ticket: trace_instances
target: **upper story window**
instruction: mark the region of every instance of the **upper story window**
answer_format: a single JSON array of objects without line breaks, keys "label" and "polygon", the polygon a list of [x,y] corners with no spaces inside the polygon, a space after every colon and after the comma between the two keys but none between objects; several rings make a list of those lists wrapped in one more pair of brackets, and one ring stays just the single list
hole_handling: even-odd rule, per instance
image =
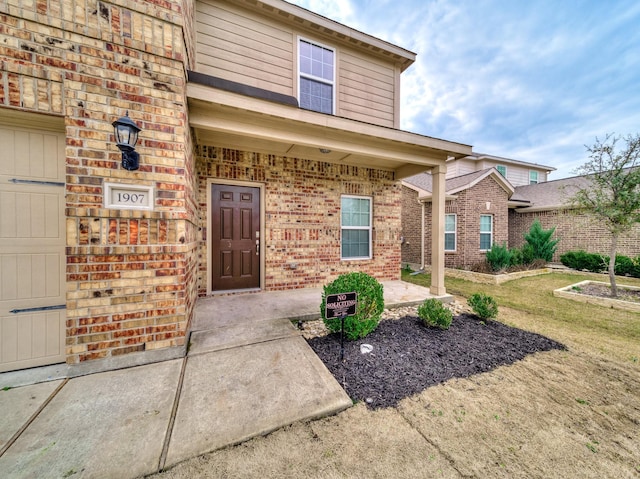
[{"label": "upper story window", "polygon": [[349,196],[342,196],[341,201],[341,259],[371,259],[372,219],[371,198],[367,197]]},{"label": "upper story window", "polygon": [[529,173],[529,184],[537,184],[539,183],[538,176],[538,172],[536,171],[530,170]]},{"label": "upper story window", "polygon": [[335,50],[306,40],[299,39],[299,103],[301,108],[329,114],[334,114]]},{"label": "upper story window", "polygon": [[491,249],[493,242],[492,234],[493,230],[493,215],[480,215],[480,251],[487,251]]},{"label": "upper story window", "polygon": [[456,225],[457,221],[456,214],[445,214],[445,234],[444,251],[456,251]]},{"label": "upper story window", "polygon": [[504,165],[497,165],[496,168],[499,173],[505,178],[507,177],[507,167]]}]

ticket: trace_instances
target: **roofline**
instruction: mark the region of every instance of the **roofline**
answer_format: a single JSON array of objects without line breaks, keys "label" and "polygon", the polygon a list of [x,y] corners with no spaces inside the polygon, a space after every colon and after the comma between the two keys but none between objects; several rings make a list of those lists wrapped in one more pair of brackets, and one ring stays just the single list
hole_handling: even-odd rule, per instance
[{"label": "roofline", "polygon": [[[255,10],[256,6],[261,7],[266,13],[276,17],[280,20],[295,22],[299,27],[301,23],[313,31],[336,38],[345,42],[365,47],[374,54],[381,54],[393,57],[400,66],[402,72],[415,62],[417,54],[409,50],[381,39],[352,28],[300,6],[292,4],[285,0],[234,0],[235,4],[243,4],[247,7]],[[287,19],[288,14],[291,18]]]},{"label": "roofline", "polygon": [[545,165],[507,158],[488,154],[476,153],[475,152],[469,156],[462,159],[470,159],[475,161],[479,161],[484,159],[488,159],[502,162],[506,163],[527,166],[534,166],[548,171],[549,172],[556,171],[556,168]]},{"label": "roofline", "polygon": [[456,189],[450,191],[449,193],[452,194],[462,191],[466,189],[471,188],[489,176],[493,175],[497,176],[498,183],[500,183],[504,190],[511,195],[515,192],[513,185],[497,171],[497,169],[493,167],[487,169],[484,173],[472,181]]}]

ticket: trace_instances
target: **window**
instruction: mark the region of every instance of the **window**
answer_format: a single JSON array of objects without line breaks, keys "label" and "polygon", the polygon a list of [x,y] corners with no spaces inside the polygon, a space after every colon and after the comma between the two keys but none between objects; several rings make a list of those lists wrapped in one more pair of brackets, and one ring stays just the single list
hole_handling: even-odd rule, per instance
[{"label": "window", "polygon": [[499,173],[504,177],[506,178],[507,176],[507,167],[504,165],[497,165],[496,168]]},{"label": "window", "polygon": [[372,221],[371,202],[371,198],[352,196],[343,196],[341,200],[341,259],[371,259],[371,227]]},{"label": "window", "polygon": [[334,50],[308,41],[299,39],[299,99],[300,107],[306,109],[324,113],[333,114],[334,99],[335,55]]},{"label": "window", "polygon": [[490,250],[492,245],[492,215],[480,215],[480,250],[485,251]]},{"label": "window", "polygon": [[445,214],[445,238],[444,247],[445,251],[456,251],[456,214]]},{"label": "window", "polygon": [[536,171],[531,170],[529,173],[529,184],[538,184],[538,172]]}]

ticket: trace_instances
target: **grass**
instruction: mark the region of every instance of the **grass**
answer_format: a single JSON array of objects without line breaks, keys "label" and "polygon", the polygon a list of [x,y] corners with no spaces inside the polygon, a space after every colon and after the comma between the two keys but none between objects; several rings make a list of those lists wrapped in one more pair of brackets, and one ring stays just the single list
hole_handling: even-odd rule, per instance
[{"label": "grass", "polygon": [[[553,296],[553,290],[588,279],[603,281],[602,275],[583,273],[567,273],[555,272],[553,273],[514,280],[498,285],[481,284],[460,279],[445,277],[445,286],[448,293],[466,298],[478,292],[490,295],[497,301],[501,312],[499,318],[508,324],[550,336],[571,346],[594,348],[618,359],[630,360],[637,355],[640,338],[640,324],[637,313],[617,310],[569,300]],[[430,274],[421,274],[412,276],[403,271],[402,280],[429,287],[430,283]],[[621,277],[617,279],[620,285],[640,286],[640,279]]]}]

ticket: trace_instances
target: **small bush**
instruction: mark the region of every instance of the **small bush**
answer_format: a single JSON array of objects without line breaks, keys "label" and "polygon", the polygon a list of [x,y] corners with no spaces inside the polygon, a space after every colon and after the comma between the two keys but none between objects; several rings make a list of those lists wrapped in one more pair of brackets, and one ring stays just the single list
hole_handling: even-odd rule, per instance
[{"label": "small bush", "polygon": [[[596,273],[604,273],[608,271],[609,260],[609,256],[596,253],[590,253],[580,250],[578,251],[570,251],[563,254],[560,258],[562,264],[570,268],[580,271],[585,270]],[[615,275],[625,276],[640,277],[640,257],[636,258],[635,260],[623,255],[616,255],[615,270]]]},{"label": "small bush", "polygon": [[431,298],[426,300],[419,306],[417,311],[419,316],[424,324],[429,327],[434,327],[446,330],[450,327],[453,317],[452,312],[443,305],[439,300]]},{"label": "small bush", "polygon": [[543,230],[539,220],[535,220],[531,226],[529,232],[523,236],[528,245],[531,245],[533,256],[532,260],[538,259],[542,259],[547,262],[551,261],[556,250],[559,239],[551,240],[551,236],[555,233],[555,227],[548,230]]},{"label": "small bush", "polygon": [[378,327],[384,307],[383,287],[376,279],[364,273],[358,272],[351,272],[340,276],[330,284],[324,286],[320,308],[324,323],[331,332],[341,332],[341,318],[326,318],[326,299],[328,295],[352,292],[356,292],[358,296],[358,302],[356,310],[356,315],[345,318],[344,323],[345,337],[349,340],[355,340],[363,338]]},{"label": "small bush", "polygon": [[635,265],[634,261],[630,258],[626,256],[622,255],[616,255],[615,270],[615,275],[632,275],[633,271],[634,271]]},{"label": "small bush", "polygon": [[498,313],[498,306],[495,300],[490,296],[483,293],[475,293],[469,297],[468,302],[469,305],[477,316],[484,320],[487,319],[493,319],[497,317]]},{"label": "small bush", "polygon": [[634,261],[634,267],[631,272],[630,275],[635,278],[640,278],[640,256],[638,256]]},{"label": "small bush", "polygon": [[579,250],[581,251],[573,251],[563,254],[560,258],[562,264],[568,267],[579,271],[586,270],[591,272],[598,273],[606,271],[608,267],[608,263],[609,259],[608,256],[595,253],[589,253]]},{"label": "small bush", "polygon": [[507,248],[506,244],[501,245],[493,244],[490,250],[486,254],[486,259],[489,264],[491,268],[494,272],[502,271],[508,268],[511,264],[513,253]]}]

